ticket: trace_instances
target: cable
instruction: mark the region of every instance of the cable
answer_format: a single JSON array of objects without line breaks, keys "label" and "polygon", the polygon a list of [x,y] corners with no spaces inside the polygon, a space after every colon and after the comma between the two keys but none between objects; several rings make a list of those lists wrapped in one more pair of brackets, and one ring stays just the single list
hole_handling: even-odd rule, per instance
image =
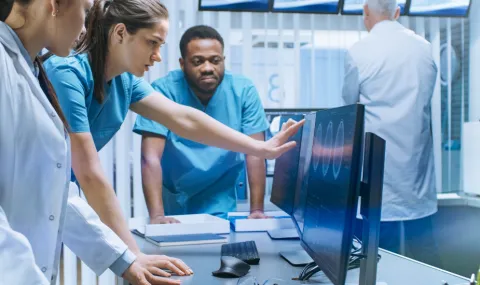
[{"label": "cable", "polygon": [[300,274],[298,278],[294,278],[294,280],[302,280],[307,273],[308,275],[308,272],[317,267],[318,267],[315,262],[311,262],[305,266],[303,270]]},{"label": "cable", "polygon": [[[361,260],[366,258],[367,256],[363,254],[363,246],[362,241],[355,236],[353,236],[353,239],[351,253],[349,259],[347,270],[355,269],[360,267]],[[294,280],[306,281],[307,280],[317,273],[322,270],[313,262],[306,265],[300,274],[297,278],[291,278]],[[377,263],[381,259],[381,255],[377,253]],[[356,243],[360,244],[358,247]]]}]

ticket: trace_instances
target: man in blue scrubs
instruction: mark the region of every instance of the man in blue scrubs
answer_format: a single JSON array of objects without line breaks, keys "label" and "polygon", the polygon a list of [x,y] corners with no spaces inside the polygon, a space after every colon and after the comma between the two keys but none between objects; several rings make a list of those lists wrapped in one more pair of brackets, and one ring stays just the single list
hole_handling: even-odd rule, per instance
[{"label": "man in blue scrubs", "polygon": [[[180,137],[158,123],[139,116],[134,127],[135,132],[142,135],[142,170],[143,186],[151,223],[177,223],[177,220],[164,216],[169,215],[207,213],[223,217],[229,212],[236,210],[236,181],[244,166],[244,155],[197,143]],[[152,84],[155,89],[173,101],[201,110],[215,119],[234,129],[259,140],[264,140],[264,132],[269,126],[257,91],[251,80],[244,77],[230,74],[224,70],[224,41],[216,30],[207,26],[195,26],[185,32],[180,42],[181,56],[180,60],[181,70],[172,71],[165,77],[157,80]],[[265,161],[247,154],[246,160],[250,191],[250,218],[264,218]]]}]

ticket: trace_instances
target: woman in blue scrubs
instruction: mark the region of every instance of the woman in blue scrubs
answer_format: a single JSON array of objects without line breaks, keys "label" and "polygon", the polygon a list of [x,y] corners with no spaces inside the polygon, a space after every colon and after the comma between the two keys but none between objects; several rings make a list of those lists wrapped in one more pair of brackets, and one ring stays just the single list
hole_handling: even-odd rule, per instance
[{"label": "woman in blue scrubs", "polygon": [[47,73],[59,95],[60,104],[67,118],[72,144],[72,165],[74,174],[89,202],[104,222],[116,232],[135,252],[139,250],[130,234],[113,189],[103,172],[97,152],[110,140],[119,129],[124,120],[129,109],[145,117],[160,123],[178,135],[201,143],[270,159],[276,157],[295,146],[293,142],[286,143],[289,137],[297,131],[303,122],[289,123],[286,129],[267,142],[255,140],[223,125],[198,110],[175,103],[154,90],[151,85],[140,78],[155,62],[161,62],[160,47],[164,44],[168,30],[168,10],[157,0],[101,0],[96,2],[88,17],[86,34],[76,49],[77,55],[67,58],[51,57],[44,63]]}]

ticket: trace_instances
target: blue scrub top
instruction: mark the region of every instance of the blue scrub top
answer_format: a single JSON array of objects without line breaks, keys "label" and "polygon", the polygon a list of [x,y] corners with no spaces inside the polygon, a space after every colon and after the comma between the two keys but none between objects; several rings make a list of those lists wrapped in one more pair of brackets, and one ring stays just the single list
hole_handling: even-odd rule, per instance
[{"label": "blue scrub top", "polygon": [[[235,189],[236,181],[244,166],[244,155],[218,148],[208,146],[182,138],[170,131],[164,126],[138,115],[134,128],[135,132],[141,134],[145,132],[160,135],[166,137],[166,143],[162,158],[164,207],[167,215],[207,213],[225,217],[227,212],[236,210],[236,193]],[[201,111],[224,124],[247,135],[263,132],[269,127],[268,122],[257,91],[251,80],[226,72],[223,80],[208,104],[204,106],[190,88],[181,69],[169,73],[166,77],[156,80],[153,84],[153,88],[175,102],[192,107]]]},{"label": "blue scrub top", "polygon": [[87,54],[81,54],[65,58],[53,56],[46,61],[44,65],[45,69],[58,97],[62,109],[70,126],[70,131],[74,133],[89,132],[92,134],[95,145],[98,151],[105,146],[120,128],[128,112],[130,105],[146,97],[154,91],[150,84],[146,83],[142,78],[138,78],[129,73],[124,73],[114,78],[107,84],[105,84],[105,95],[104,101],[101,105],[93,96],[94,86],[93,74],[90,65]]},{"label": "blue scrub top", "polygon": [[[90,65],[87,54],[80,54],[64,58],[53,56],[44,63],[45,70],[55,90],[62,109],[70,126],[70,132],[74,133],[91,132],[97,151],[101,150],[111,139],[120,128],[127,114],[130,105],[146,97],[154,91],[150,84],[141,79],[136,77],[129,73],[124,73],[114,78],[107,84],[105,84],[105,95],[104,101],[101,105],[93,96],[94,86],[93,74]],[[76,178],[72,176],[73,182]]]}]

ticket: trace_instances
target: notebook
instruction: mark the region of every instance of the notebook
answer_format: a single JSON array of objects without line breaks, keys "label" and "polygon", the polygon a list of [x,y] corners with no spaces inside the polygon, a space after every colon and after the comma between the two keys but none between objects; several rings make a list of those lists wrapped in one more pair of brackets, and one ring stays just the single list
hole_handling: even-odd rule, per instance
[{"label": "notebook", "polygon": [[[158,246],[170,246],[193,245],[203,244],[220,243],[224,243],[228,242],[228,238],[217,234],[205,233],[203,234],[187,234],[177,235],[155,236],[143,236],[146,240]],[[135,230],[131,232],[133,232],[138,235],[143,235]]]}]

